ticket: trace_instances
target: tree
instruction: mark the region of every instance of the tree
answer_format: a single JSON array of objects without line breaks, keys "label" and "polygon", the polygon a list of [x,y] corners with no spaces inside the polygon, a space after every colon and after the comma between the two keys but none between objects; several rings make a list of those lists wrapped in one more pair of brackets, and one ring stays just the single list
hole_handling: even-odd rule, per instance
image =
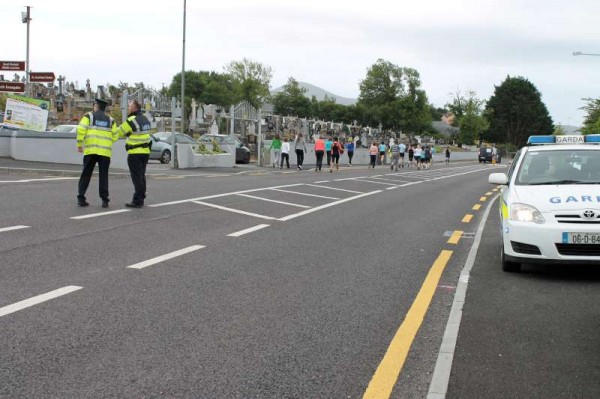
[{"label": "tree", "polygon": [[[452,126],[458,127],[460,123],[460,119],[462,118],[465,113],[466,109],[466,105],[468,98],[464,96],[460,90],[458,90],[454,93],[451,93],[452,97],[452,102],[445,104],[449,111],[454,117],[452,121]],[[468,95],[472,95],[474,93],[469,91]]]},{"label": "tree", "polygon": [[309,117],[311,114],[311,101],[304,95],[308,90],[300,86],[298,82],[294,78],[290,77],[287,83],[283,86],[283,90],[272,96],[272,103],[274,107],[274,113],[280,115],[293,115],[301,117]]},{"label": "tree", "polygon": [[586,106],[582,107],[583,110],[587,111],[587,113],[582,130],[584,134],[600,134],[600,99],[585,98],[587,102]]},{"label": "tree", "polygon": [[244,58],[242,61],[233,61],[225,67],[226,72],[232,77],[233,82],[233,86],[236,102],[243,101],[248,101],[252,107],[259,109],[265,101],[270,95],[269,87],[272,76],[272,68],[268,66]]},{"label": "tree", "polygon": [[458,135],[458,142],[471,145],[479,139],[479,134],[488,129],[489,123],[484,115],[483,109],[484,101],[477,98],[476,93],[472,91],[468,91],[465,95],[460,90],[452,94],[452,103],[448,103],[447,107],[454,116],[452,126],[460,128]]},{"label": "tree", "polygon": [[448,110],[445,108],[436,107],[434,104],[430,104],[429,106],[431,117],[433,121],[441,121],[443,116],[448,113]]},{"label": "tree", "polygon": [[524,146],[529,135],[551,135],[553,131],[553,122],[544,103],[542,102],[540,93],[530,81],[522,77],[511,78],[509,75],[500,85],[495,87],[494,93],[489,100],[484,112],[491,124],[485,136],[488,140],[496,142],[509,143],[519,147]]},{"label": "tree", "polygon": [[426,129],[431,122],[431,115],[426,94],[421,88],[421,84],[419,74],[415,69],[397,66],[380,58],[367,72],[365,79],[361,81],[358,105],[364,109],[366,119],[362,122],[375,126],[381,123],[384,129],[400,129],[413,133]]},{"label": "tree", "polygon": [[556,125],[554,131],[553,130],[553,135],[557,136],[561,135],[565,135],[567,133],[561,124],[557,124],[559,125]]}]

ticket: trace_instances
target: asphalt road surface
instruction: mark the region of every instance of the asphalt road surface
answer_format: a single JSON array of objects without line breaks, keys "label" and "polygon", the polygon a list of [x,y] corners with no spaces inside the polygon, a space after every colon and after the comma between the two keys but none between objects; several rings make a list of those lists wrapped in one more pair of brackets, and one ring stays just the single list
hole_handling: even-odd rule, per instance
[{"label": "asphalt road surface", "polygon": [[304,171],[283,172],[261,169],[244,174],[222,173],[149,177],[146,208],[130,210],[122,206],[132,198],[132,184],[126,176],[110,177],[111,207],[102,210],[94,178],[88,191],[89,208],[76,208],[76,177],[0,175],[0,271],[0,398],[188,397],[215,398],[425,398],[429,393],[456,288],[483,219],[479,249],[471,274],[446,396],[456,398],[598,397],[598,326],[599,273],[588,270],[526,268],[522,274],[502,274],[499,263],[498,218],[494,203],[486,221],[484,215],[497,194],[487,182],[489,172],[506,170],[501,166],[458,163],[426,171],[347,168],[335,173]]}]

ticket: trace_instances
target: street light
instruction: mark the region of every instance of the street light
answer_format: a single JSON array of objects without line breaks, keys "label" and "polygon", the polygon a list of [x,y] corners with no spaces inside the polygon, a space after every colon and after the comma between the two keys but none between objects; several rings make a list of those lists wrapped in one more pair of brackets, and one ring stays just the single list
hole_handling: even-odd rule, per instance
[{"label": "street light", "polygon": [[26,53],[26,80],[25,85],[26,89],[25,90],[26,96],[29,96],[29,90],[30,92],[29,83],[30,72],[29,57],[29,47],[30,27],[31,15],[30,10],[31,6],[26,6],[27,10],[26,12],[21,12],[22,23],[26,23],[27,25]]},{"label": "street light", "polygon": [[576,51],[572,53],[574,57],[575,56],[582,56],[580,55],[589,56],[600,56],[600,54],[592,53],[584,53],[580,51]]}]

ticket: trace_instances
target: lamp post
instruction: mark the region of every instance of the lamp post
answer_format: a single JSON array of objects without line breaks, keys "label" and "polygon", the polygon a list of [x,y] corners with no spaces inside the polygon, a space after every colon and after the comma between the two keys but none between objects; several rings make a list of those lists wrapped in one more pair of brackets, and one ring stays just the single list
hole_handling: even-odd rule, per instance
[{"label": "lamp post", "polygon": [[22,18],[22,22],[27,24],[26,47],[26,73],[25,92],[26,96],[30,96],[30,86],[29,82],[30,76],[29,47],[30,39],[30,27],[31,15],[30,10],[31,6],[26,6],[27,11],[21,13]]},{"label": "lamp post", "polygon": [[[181,120],[181,133],[184,134],[185,132],[185,47],[186,25],[186,0],[184,0],[183,5],[183,24],[182,61],[181,84],[181,110],[180,114]],[[172,137],[172,141],[173,157],[172,155],[173,163],[173,168],[178,168],[177,152],[176,145],[175,132],[173,132]]]}]

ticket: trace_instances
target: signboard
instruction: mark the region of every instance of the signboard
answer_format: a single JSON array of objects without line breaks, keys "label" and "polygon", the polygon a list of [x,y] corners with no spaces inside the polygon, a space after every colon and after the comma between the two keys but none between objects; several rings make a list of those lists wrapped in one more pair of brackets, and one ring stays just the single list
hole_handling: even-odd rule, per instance
[{"label": "signboard", "polygon": [[17,95],[8,95],[6,102],[6,106],[4,120],[4,125],[11,127],[22,129],[42,132],[46,131],[48,115],[48,110],[50,105],[49,101],[35,99]]},{"label": "signboard", "polygon": [[0,92],[6,92],[23,93],[25,90],[25,84],[20,82],[0,82]]},{"label": "signboard", "polygon": [[55,74],[52,72],[30,72],[29,77],[29,81],[32,82],[54,82],[55,78]]},{"label": "signboard", "polygon": [[24,71],[25,69],[25,61],[0,61],[0,70],[5,71]]}]

